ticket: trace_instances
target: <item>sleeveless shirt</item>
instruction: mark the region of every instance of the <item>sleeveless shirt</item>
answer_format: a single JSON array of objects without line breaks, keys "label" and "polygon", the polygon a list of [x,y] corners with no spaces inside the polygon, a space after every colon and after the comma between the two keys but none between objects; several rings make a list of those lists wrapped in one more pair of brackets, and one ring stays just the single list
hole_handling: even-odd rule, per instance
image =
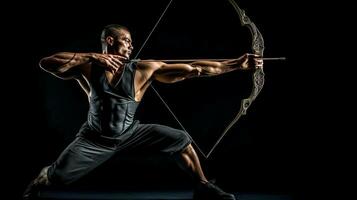
[{"label": "sleeveless shirt", "polygon": [[140,102],[135,101],[134,80],[136,68],[136,63],[130,62],[125,64],[120,76],[121,76],[115,86],[110,85],[105,74],[103,67],[96,66],[92,66],[92,71],[90,80],[91,84],[90,86],[91,92],[87,122],[90,127],[104,136],[111,137],[117,137],[124,133],[129,128],[133,125],[135,112]]}]

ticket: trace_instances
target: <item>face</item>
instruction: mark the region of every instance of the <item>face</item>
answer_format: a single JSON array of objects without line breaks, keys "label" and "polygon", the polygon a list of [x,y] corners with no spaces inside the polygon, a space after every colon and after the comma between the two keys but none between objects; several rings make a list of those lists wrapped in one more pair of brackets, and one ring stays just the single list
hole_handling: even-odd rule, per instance
[{"label": "face", "polygon": [[111,41],[111,45],[108,45],[108,49],[109,53],[110,53],[123,56],[129,59],[133,49],[131,36],[130,32],[124,29],[120,29],[119,31],[118,29],[118,36],[114,37],[112,43]]}]

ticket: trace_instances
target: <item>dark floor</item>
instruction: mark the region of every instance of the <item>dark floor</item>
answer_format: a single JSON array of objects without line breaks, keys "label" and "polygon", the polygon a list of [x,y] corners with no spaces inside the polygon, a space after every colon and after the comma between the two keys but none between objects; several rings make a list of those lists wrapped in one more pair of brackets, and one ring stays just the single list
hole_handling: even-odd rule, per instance
[{"label": "dark floor", "polygon": [[[58,199],[65,199],[82,200],[86,199],[95,200],[147,200],[170,200],[174,199],[179,200],[187,200],[192,199],[192,191],[145,191],[126,191],[116,192],[110,191],[105,192],[101,191],[100,192],[92,191],[54,191],[48,190],[40,193],[41,199],[51,200]],[[293,200],[289,195],[263,194],[233,193],[241,200]]]}]

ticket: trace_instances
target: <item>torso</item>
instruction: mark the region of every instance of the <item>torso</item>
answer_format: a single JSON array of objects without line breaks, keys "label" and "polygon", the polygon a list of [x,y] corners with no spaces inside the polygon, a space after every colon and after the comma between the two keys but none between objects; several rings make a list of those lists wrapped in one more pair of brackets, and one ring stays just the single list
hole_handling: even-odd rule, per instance
[{"label": "torso", "polygon": [[[150,85],[152,81],[151,78],[153,74],[158,67],[155,62],[149,65],[145,63],[146,64],[141,64],[139,63],[135,72],[134,82],[135,100],[135,101],[140,102],[144,95],[147,89]],[[87,69],[85,70],[81,70],[83,71],[83,77],[77,78],[77,80],[80,85],[89,97],[90,95],[90,82],[91,70],[91,66],[86,65],[88,66],[83,66],[83,68],[81,69]],[[121,75],[122,70],[118,73],[114,74],[111,72],[107,71],[106,70],[105,75],[110,85],[114,86],[116,82],[117,82]]]},{"label": "torso", "polygon": [[[140,102],[144,95],[147,89],[150,85],[152,81],[151,78],[153,74],[156,69],[155,65],[144,65],[139,63],[135,72],[134,82],[135,100],[135,101]],[[118,77],[120,77],[122,72],[114,74],[108,71],[106,71],[106,76],[109,83],[109,84],[113,86],[118,81]]]},{"label": "torso", "polygon": [[127,63],[122,71],[114,74],[109,73],[99,66],[91,66],[91,72],[87,74],[86,78],[89,90],[88,95],[89,99],[88,124],[92,129],[97,131],[97,132],[110,137],[115,137],[122,134],[126,130],[131,127],[134,121],[135,112],[142,97],[141,91],[144,91],[145,83],[143,86],[140,76],[140,72],[137,72],[137,68],[135,64]]}]

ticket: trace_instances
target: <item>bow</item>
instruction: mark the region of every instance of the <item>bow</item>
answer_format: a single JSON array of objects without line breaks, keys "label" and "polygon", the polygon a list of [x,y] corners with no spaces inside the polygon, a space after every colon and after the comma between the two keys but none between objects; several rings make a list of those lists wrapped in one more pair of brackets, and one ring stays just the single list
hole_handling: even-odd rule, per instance
[{"label": "bow", "polygon": [[[253,80],[253,85],[251,93],[248,98],[242,99],[240,109],[238,113],[225,129],[211,149],[205,157],[208,158],[227,133],[240,118],[242,115],[246,115],[248,109],[259,94],[262,89],[264,85],[265,75],[262,67],[255,69],[252,80]],[[256,26],[245,13],[245,11],[240,8],[234,0],[228,0],[235,10],[239,17],[242,26],[248,27],[251,33],[252,37],[252,42],[251,46],[253,53],[257,54],[263,57],[264,45],[264,40],[262,35]]]},{"label": "bow", "polygon": [[[264,77],[265,75],[262,67],[255,69],[252,80],[253,84],[252,90],[249,96],[241,101],[241,105],[239,111],[234,118],[224,130],[220,135],[219,139],[215,143],[212,148],[211,147],[209,151],[206,155],[189,134],[173,112],[168,105],[164,100],[152,84],[151,87],[155,93],[160,99],[165,106],[180,126],[191,139],[193,144],[194,144],[202,155],[207,159],[222,140],[223,138],[233,126],[240,118],[241,116],[246,114],[248,109],[259,94],[262,89],[264,85]],[[245,13],[245,11],[240,8],[234,0],[228,0],[237,13],[240,20],[242,26],[248,27],[252,36],[252,41],[251,48],[253,53],[259,55],[263,58],[264,45],[264,41],[262,35],[256,26]],[[170,6],[173,0],[170,1],[158,20],[140,48],[138,52],[132,61],[141,61],[137,58],[149,39],[164,15]],[[284,59],[283,57],[279,59]]]}]

